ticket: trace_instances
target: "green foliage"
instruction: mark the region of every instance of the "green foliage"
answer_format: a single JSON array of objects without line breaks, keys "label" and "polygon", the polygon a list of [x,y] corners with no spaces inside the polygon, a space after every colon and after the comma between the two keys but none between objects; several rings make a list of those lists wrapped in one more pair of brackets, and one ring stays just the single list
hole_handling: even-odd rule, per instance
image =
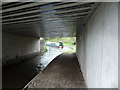
[{"label": "green foliage", "polygon": [[69,46],[73,48],[70,52],[76,52],[76,45],[74,45],[74,42],[76,42],[76,37],[57,37],[55,38],[45,38],[45,41],[55,42],[59,43],[61,40],[63,43],[63,45]]},{"label": "green foliage", "polygon": [[66,43],[70,43],[68,44],[73,43],[76,41],[76,37],[61,37],[63,38],[58,37],[56,38],[45,38],[46,41],[57,42],[63,41],[61,42]]}]

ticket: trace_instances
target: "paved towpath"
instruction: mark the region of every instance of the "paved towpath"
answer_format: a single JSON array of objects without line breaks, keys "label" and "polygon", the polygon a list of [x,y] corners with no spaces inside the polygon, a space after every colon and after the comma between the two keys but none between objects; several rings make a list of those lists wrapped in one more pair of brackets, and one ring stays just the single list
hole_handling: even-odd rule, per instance
[{"label": "paved towpath", "polygon": [[56,57],[64,52],[66,52],[72,50],[71,48],[67,46],[62,49],[61,49],[54,47],[46,46],[48,51],[43,54],[45,55],[42,55],[40,60],[40,64],[37,64],[41,67],[41,71],[43,71],[52,60]]},{"label": "paved towpath", "polygon": [[27,88],[86,88],[86,86],[83,78],[82,73],[80,69],[78,61],[76,57],[76,54],[72,53],[68,53],[70,54],[62,54],[53,60],[47,67],[44,71],[39,73],[27,86],[29,87]]}]

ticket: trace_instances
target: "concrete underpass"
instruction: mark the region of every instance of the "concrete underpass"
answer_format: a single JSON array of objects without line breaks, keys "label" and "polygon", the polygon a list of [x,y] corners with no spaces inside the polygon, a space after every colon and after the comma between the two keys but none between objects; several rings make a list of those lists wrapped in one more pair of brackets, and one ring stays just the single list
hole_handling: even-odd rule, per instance
[{"label": "concrete underpass", "polygon": [[[76,54],[71,54],[69,57],[69,54],[64,56],[65,54],[59,55],[63,57],[57,57],[59,61],[53,60],[49,66],[43,71],[42,75],[34,81],[36,85],[35,86],[31,84],[28,88],[30,87],[35,88],[45,88],[45,84],[49,84],[47,88],[75,88],[118,88],[118,3],[112,2],[73,2],[3,2],[2,5],[2,61],[3,69],[10,65],[13,67],[19,62],[26,60],[25,58],[32,60],[33,56],[39,55],[41,43],[40,45],[40,37],[76,37]],[[54,74],[52,79],[54,82],[46,80],[51,80],[47,77],[52,74]],[[69,84],[66,83],[65,80],[74,81]],[[75,76],[69,76],[69,73],[64,73],[69,71],[71,75],[75,73]],[[58,80],[60,79],[64,81],[59,83],[54,80]],[[43,79],[43,82],[39,82],[39,79]],[[58,84],[53,85],[55,81]],[[20,66],[24,71],[24,67]],[[56,67],[57,72],[56,72],[54,67]],[[78,79],[74,78],[78,76]],[[3,88],[9,88],[8,86]],[[17,70],[16,68],[12,70]],[[68,60],[64,58],[70,59]],[[55,76],[58,75],[58,79],[57,76]]]}]

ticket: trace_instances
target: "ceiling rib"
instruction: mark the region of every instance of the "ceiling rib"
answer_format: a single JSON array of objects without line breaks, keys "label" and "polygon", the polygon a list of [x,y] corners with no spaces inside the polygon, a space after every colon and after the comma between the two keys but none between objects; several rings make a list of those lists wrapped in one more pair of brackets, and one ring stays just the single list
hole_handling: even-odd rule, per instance
[{"label": "ceiling rib", "polygon": [[27,4],[31,3],[33,2],[11,2],[13,3],[8,3],[7,5],[2,3],[2,9],[5,10],[5,9],[15,7]]},{"label": "ceiling rib", "polygon": [[[31,7],[32,8],[36,7],[37,6],[44,5],[41,7],[34,10],[21,12],[8,15],[4,15],[2,16],[3,22],[1,23],[5,24],[9,24],[22,23],[28,23],[34,21],[42,21],[47,22],[54,21],[63,20],[68,18],[68,19],[72,18],[72,20],[77,19],[75,18],[80,18],[84,17],[84,20],[83,20],[85,23],[86,17],[88,17],[92,12],[92,10],[96,8],[95,3],[91,2],[80,2],[76,3],[76,2],[71,3],[65,2],[60,2],[52,3],[51,5],[54,5],[50,7],[46,7],[47,6],[46,4],[48,4],[49,5],[51,3],[44,2],[38,3],[32,2],[34,3],[29,3],[24,5],[18,6],[14,8],[11,8],[5,9],[1,12],[3,13],[7,13],[12,11],[13,13],[13,11],[22,9]],[[57,10],[54,12],[47,12],[47,13],[44,11],[49,11],[52,10]],[[70,9],[66,10],[66,8],[69,8],[70,7]],[[23,15],[29,15],[27,16],[21,16]],[[11,4],[10,5],[7,3],[9,7]],[[72,7],[74,6],[74,8],[71,8]],[[18,3],[16,4],[21,4],[19,3]],[[23,3],[22,1],[21,3]],[[44,8],[43,6],[44,6],[45,6]],[[4,5],[5,7],[5,4]],[[79,6],[81,7],[78,7]],[[59,10],[60,9],[62,10]],[[51,16],[52,15],[54,16]],[[64,19],[61,19],[62,18]]]},{"label": "ceiling rib", "polygon": [[[46,17],[42,18],[43,21],[45,19],[47,19],[57,18],[64,17],[73,17],[74,19],[74,16],[81,15],[88,14],[92,12],[84,12],[82,13],[78,13],[66,15],[56,16],[50,17]],[[27,21],[31,20],[29,21],[33,20],[31,21],[35,20],[37,19],[31,19],[25,20],[23,19],[23,21]],[[22,20],[20,21],[14,21],[13,20],[13,23],[16,22],[14,23],[18,22],[18,23],[22,21]],[[38,19],[36,20],[41,20],[41,19],[37,18]],[[11,20],[11,22],[8,23],[11,23],[12,22]],[[5,24],[4,21],[3,23]],[[79,16],[79,17],[80,17],[81,16]]]},{"label": "ceiling rib", "polygon": [[[50,2],[52,3],[46,2],[38,3],[32,2],[28,2],[24,3],[22,2],[18,4],[24,4],[24,5],[13,8],[9,8],[5,9],[3,13],[7,13],[5,12],[9,13],[8,12],[18,11],[22,9],[30,8],[34,9],[38,9],[38,7],[45,6],[49,5],[48,4],[54,5],[57,6],[55,5],[66,4],[71,4],[67,2],[62,3],[64,2]],[[72,3],[72,2],[71,1],[71,3]],[[75,3],[75,2],[74,1],[74,3]],[[15,5],[16,5],[16,4],[15,3]],[[3,6],[3,8],[4,8],[4,7]],[[39,7],[39,9],[40,9],[40,8]]]},{"label": "ceiling rib", "polygon": [[20,6],[12,8],[10,8],[3,10],[3,13],[12,11],[21,9],[26,8],[33,7],[34,6],[46,4],[46,2],[43,2],[39,3],[32,3]]},{"label": "ceiling rib", "polygon": [[17,13],[9,15],[2,16],[3,18],[7,17],[11,17],[15,16],[19,15],[17,16],[21,15],[35,13],[37,13],[50,10],[64,8],[69,7],[77,5],[87,4],[87,2],[83,2],[85,3],[76,3],[64,5],[51,7],[49,8],[44,8],[36,10],[30,11],[19,13]]},{"label": "ceiling rib", "polygon": [[[54,22],[60,23],[58,22],[75,22],[77,20],[81,20],[79,21],[83,22],[85,17],[81,18],[83,17],[79,18],[81,17],[77,17],[72,20],[70,19],[65,19],[53,20],[46,20],[43,22],[48,23],[53,23],[51,22],[55,23]],[[26,24],[30,24],[35,23],[33,24],[38,23],[42,22],[41,21],[37,19],[33,21],[32,20],[30,21],[21,22],[17,23],[12,23],[15,25]],[[5,25],[9,25],[9,23],[5,23],[7,24],[3,24]]]},{"label": "ceiling rib", "polygon": [[[67,13],[68,12],[69,13],[70,12],[83,10],[94,8],[96,7],[82,7],[80,8],[79,8],[67,10],[55,12],[43,13],[39,14],[41,15],[47,15],[56,14]],[[1,17],[4,18],[6,16]],[[36,13],[38,14],[40,13]],[[33,14],[34,14],[34,13],[33,12]],[[36,15],[36,14],[35,13],[35,15]],[[32,16],[33,16],[33,15],[32,14]],[[28,17],[28,16],[27,15],[27,17]]]},{"label": "ceiling rib", "polygon": [[[66,5],[71,3],[56,2],[54,2],[48,3],[50,2],[46,3],[44,1],[43,5],[42,3],[38,3],[36,4],[35,2],[31,2],[31,3],[29,1],[29,3],[27,2],[22,4],[24,5],[23,6],[27,4],[28,3],[28,5],[26,7],[22,7],[15,10],[10,11],[8,12],[4,12],[6,13],[18,11],[19,13],[19,11],[25,9],[23,10],[29,9],[26,11],[32,11],[28,8],[31,8],[35,10],[40,9],[42,7],[50,5],[58,6],[59,5],[66,4]],[[33,3],[37,5],[29,6],[29,4],[32,4]],[[75,3],[75,2],[74,1],[74,3]],[[13,6],[12,7],[13,9]],[[4,10],[5,10],[5,9],[4,8]]]},{"label": "ceiling rib", "polygon": [[9,19],[9,18],[5,20],[2,21],[4,22],[5,21],[18,20],[30,18],[38,17],[46,15],[52,15],[57,14],[68,13],[76,11],[85,10],[93,8],[94,7],[83,7],[85,8],[81,8],[70,10],[57,12],[44,13],[43,14],[33,15],[25,17],[18,18],[20,17],[16,18]]},{"label": "ceiling rib", "polygon": [[[76,31],[76,26],[78,22],[78,20],[81,24],[81,25],[88,21],[87,20],[92,14],[97,7],[97,4],[94,2],[14,2],[10,2],[3,5],[2,11],[0,11],[1,14],[2,12],[2,17],[0,17],[0,20],[1,18],[3,22],[2,23],[4,27],[3,32],[9,32],[17,34],[34,36],[37,37],[44,36],[42,37],[51,36],[57,36],[63,34],[63,36],[74,36],[73,33],[74,32]],[[69,32],[71,33],[68,33]]]}]

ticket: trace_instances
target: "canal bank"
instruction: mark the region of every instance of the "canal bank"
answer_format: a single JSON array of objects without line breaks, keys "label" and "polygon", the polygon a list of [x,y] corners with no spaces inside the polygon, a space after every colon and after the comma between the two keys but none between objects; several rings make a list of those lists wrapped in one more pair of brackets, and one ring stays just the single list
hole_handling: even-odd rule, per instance
[{"label": "canal bank", "polygon": [[2,87],[3,89],[14,88],[18,88],[16,89],[20,90],[32,79],[41,71],[39,66],[38,64],[40,63],[41,57],[44,53],[45,52],[47,51],[45,47],[44,49],[45,45],[45,43],[43,39],[41,39],[40,42],[40,51],[36,53],[20,57],[16,57],[15,59],[8,60],[10,61],[5,65],[3,65],[2,72]]},{"label": "canal bank", "polygon": [[42,70],[44,70],[47,65],[57,56],[64,52],[65,51],[70,50],[72,49],[67,48],[61,49],[50,47],[47,46],[48,50],[48,51],[43,54],[36,56],[35,56],[31,58],[26,58],[22,59],[22,62],[14,64],[11,65],[3,68],[2,75],[3,76],[2,79],[3,77],[2,81],[2,85],[3,89],[10,88],[18,88],[16,89],[20,90],[29,82]]},{"label": "canal bank", "polygon": [[81,72],[77,58],[75,53],[65,53],[60,55],[52,61],[43,72],[41,72],[32,80],[27,84],[25,88],[27,89],[28,87],[28,89],[31,88],[86,88],[85,82]]}]

